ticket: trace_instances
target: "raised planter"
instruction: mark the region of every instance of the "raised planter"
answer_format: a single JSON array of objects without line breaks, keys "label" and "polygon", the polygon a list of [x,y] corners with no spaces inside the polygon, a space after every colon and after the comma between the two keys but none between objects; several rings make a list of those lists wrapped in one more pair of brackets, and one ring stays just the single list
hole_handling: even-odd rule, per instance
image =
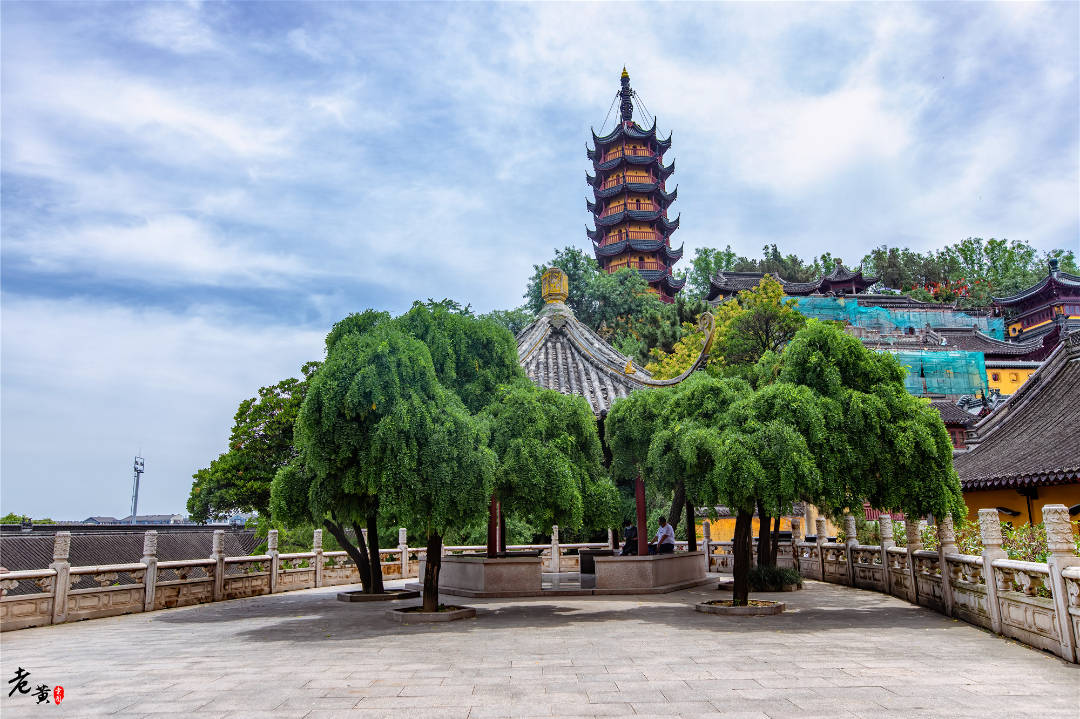
[{"label": "raised planter", "polygon": [[731,600],[716,600],[708,602],[703,602],[695,605],[695,610],[703,613],[732,616],[764,616],[780,614],[785,610],[785,603],[765,600],[750,600],[750,604],[745,606],[731,606]]},{"label": "raised planter", "polygon": [[[501,558],[489,558],[483,555],[452,555],[442,557],[439,584],[440,592],[465,596],[510,596],[525,592],[539,592],[542,587],[542,561],[536,554],[522,556],[512,556]],[[422,587],[427,562],[422,560],[418,577]]]},{"label": "raised planter", "polygon": [[693,586],[697,583],[706,581],[703,552],[678,552],[671,554],[663,554],[639,556],[597,556],[593,558],[596,572],[596,588],[627,590]]},{"label": "raised planter", "polygon": [[388,609],[385,614],[393,620],[403,624],[416,624],[448,622],[460,619],[476,617],[476,609],[471,607],[444,606],[438,612],[424,612],[418,607]]},{"label": "raised planter", "polygon": [[336,597],[338,601],[347,602],[366,602],[387,601],[418,598],[421,594],[416,590],[392,590],[377,594],[366,594],[359,590],[351,591],[339,592]]}]

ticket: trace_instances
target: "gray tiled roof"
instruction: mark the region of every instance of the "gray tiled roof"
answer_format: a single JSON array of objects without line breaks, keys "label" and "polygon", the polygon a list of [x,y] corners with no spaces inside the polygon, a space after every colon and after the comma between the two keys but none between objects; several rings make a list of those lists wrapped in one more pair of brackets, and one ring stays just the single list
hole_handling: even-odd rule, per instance
[{"label": "gray tiled roof", "polygon": [[652,376],[644,369],[632,363],[633,374],[626,374],[625,369],[629,359],[618,352],[589,327],[577,320],[572,311],[563,303],[549,303],[533,323],[523,330],[517,338],[519,360],[529,378],[538,386],[563,393],[584,396],[596,416],[604,416],[615,400],[645,386],[643,380],[649,380]]},{"label": "gray tiled roof", "polygon": [[1080,482],[1080,378],[1080,332],[1072,332],[1054,351],[1043,365],[1012,396],[975,426],[968,440],[969,451],[957,453],[954,463],[965,490],[1053,485]]},{"label": "gray tiled roof", "polygon": [[972,425],[978,421],[978,416],[970,413],[961,407],[953,400],[937,400],[931,402],[931,406],[938,410],[942,417],[943,422],[948,425],[962,425],[966,427]]},{"label": "gray tiled roof", "polygon": [[[111,531],[99,533],[72,533],[69,560],[71,566],[92,566],[138,562],[142,557],[144,531],[127,532]],[[52,562],[54,535],[49,533],[0,536],[0,564],[11,571],[47,568]],[[158,529],[158,560],[162,561],[207,558],[211,555],[214,530],[198,531],[170,532],[166,529]],[[250,554],[256,546],[254,530],[225,531],[225,556],[242,556]]]}]

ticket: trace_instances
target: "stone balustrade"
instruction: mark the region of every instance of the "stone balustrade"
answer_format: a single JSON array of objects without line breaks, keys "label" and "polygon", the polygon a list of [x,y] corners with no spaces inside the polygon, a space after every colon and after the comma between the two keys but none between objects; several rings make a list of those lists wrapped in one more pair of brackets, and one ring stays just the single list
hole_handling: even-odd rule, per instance
[{"label": "stone balustrade", "polygon": [[[226,558],[223,553],[224,530],[216,530],[210,558],[172,561],[157,561],[157,531],[146,531],[141,562],[101,566],[72,567],[68,562],[71,538],[70,532],[57,532],[54,541],[54,560],[50,568],[0,573],[0,631],[168,608],[303,589],[360,583],[359,572],[346,551],[323,551],[322,530],[314,530],[311,552],[278,553],[278,531],[269,532],[267,554]],[[545,571],[578,572],[577,549],[607,549],[611,543],[560,543],[555,530],[551,544],[509,545],[511,551],[534,550],[540,553]],[[398,547],[379,550],[383,577],[389,579],[417,577],[426,547],[408,547],[406,528],[399,529]],[[487,549],[483,545],[444,546],[445,554],[481,553]]]},{"label": "stone balustrade", "polygon": [[[1076,645],[1080,634],[1080,557],[1075,556],[1068,511],[1063,505],[1044,505],[1043,514],[1050,554],[1047,564],[1013,560],[1005,557],[997,510],[987,508],[979,511],[980,532],[984,549],[981,557],[957,553],[951,520],[938,522],[939,550],[933,551],[921,547],[921,522],[906,525],[907,547],[892,546],[892,518],[885,514],[879,518],[883,545],[859,545],[850,540],[846,543],[792,541],[791,551],[802,576],[887,593],[1053,653],[1073,663],[1080,661]],[[732,571],[731,542],[709,542],[710,567],[715,571]]]}]

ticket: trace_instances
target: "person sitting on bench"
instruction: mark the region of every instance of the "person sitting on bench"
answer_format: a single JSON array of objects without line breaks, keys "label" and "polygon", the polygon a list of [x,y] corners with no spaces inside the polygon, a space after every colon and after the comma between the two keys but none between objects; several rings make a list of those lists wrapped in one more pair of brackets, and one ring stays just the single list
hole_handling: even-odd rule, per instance
[{"label": "person sitting on bench", "polygon": [[655,548],[655,553],[662,554],[669,554],[674,552],[675,544],[675,538],[673,529],[671,525],[667,523],[666,517],[662,516],[659,519],[659,527],[656,535]]},{"label": "person sitting on bench", "polygon": [[625,520],[623,531],[623,546],[619,556],[635,556],[637,553],[637,527],[632,524],[629,520]]}]

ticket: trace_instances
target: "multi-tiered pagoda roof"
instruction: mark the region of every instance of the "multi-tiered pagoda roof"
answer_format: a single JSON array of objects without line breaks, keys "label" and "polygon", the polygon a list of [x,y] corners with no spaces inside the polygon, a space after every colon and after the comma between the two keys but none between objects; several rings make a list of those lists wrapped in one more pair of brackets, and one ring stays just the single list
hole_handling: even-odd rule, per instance
[{"label": "multi-tiered pagoda roof", "polygon": [[593,216],[596,229],[587,229],[587,235],[594,245],[594,253],[603,270],[613,272],[626,267],[637,271],[662,300],[670,302],[686,281],[672,275],[672,267],[682,256],[684,249],[671,247],[670,237],[679,225],[679,218],[669,219],[669,207],[677,198],[677,189],[667,192],[666,181],[674,171],[674,163],[664,166],[663,155],[671,147],[671,137],[658,137],[655,117],[647,130],[633,120],[635,92],[629,86],[629,76],[624,67],[618,98],[620,102],[620,121],[610,133],[602,136],[592,131],[593,149],[587,149],[587,157],[592,161],[595,174],[586,174],[586,182],[592,188],[593,200],[586,200],[586,208]]}]

